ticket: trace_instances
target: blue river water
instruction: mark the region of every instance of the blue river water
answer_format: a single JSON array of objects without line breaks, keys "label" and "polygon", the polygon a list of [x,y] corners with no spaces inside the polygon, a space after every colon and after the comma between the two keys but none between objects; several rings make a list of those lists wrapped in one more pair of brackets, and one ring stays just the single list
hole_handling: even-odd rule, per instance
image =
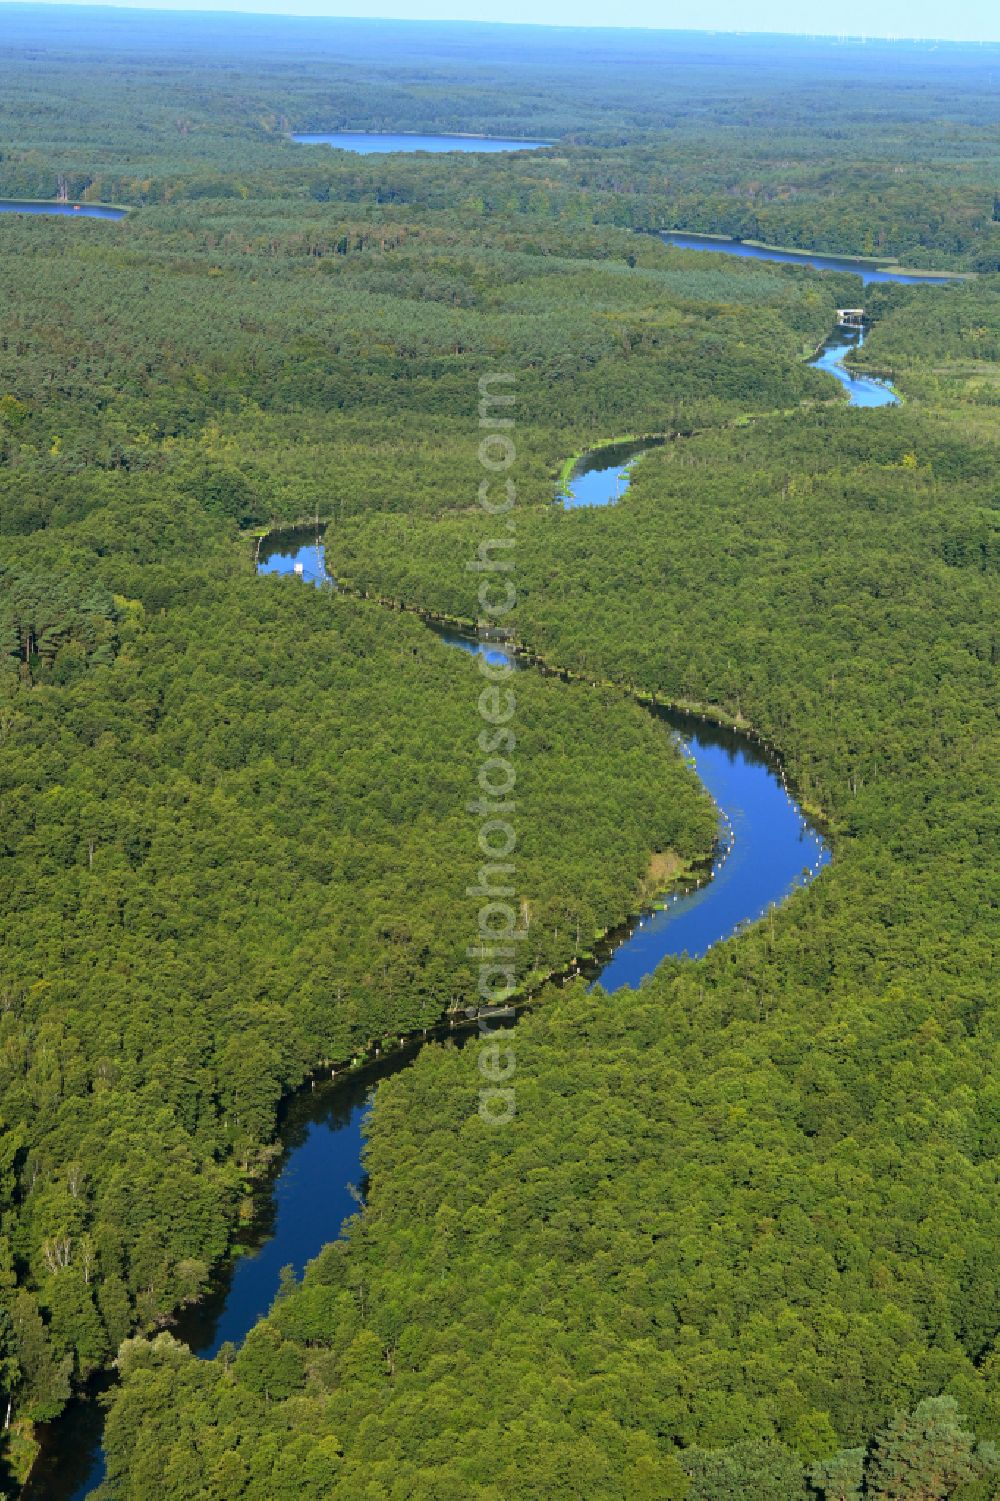
[{"label": "blue river water", "polygon": [[632,924],[627,938],[616,946],[599,970],[595,980],[610,993],[626,985],[635,988],[668,956],[702,957],[714,943],[732,935],[783,903],[796,887],[808,884],[831,859],[830,847],[805,816],[785,784],[780,768],[743,736],[693,717],[660,710],[719,810],[718,848],[709,873],[694,889],[668,898],[663,909],[645,914]]},{"label": "blue river water", "polygon": [[[601,507],[618,502],[628,490],[634,466],[649,449],[662,443],[663,439],[647,439],[626,443],[605,445],[584,455],[574,468],[560,498],[563,508]],[[864,343],[864,330],[859,328],[838,326],[824,343],[818,356],[811,362],[813,366],[834,376],[847,391],[850,406],[870,408],[899,404],[899,397],[889,384],[872,377],[853,374],[844,362],[849,353]]]},{"label": "blue river water", "polygon": [[280,1125],[282,1152],[268,1195],[255,1222],[241,1235],[240,1254],[227,1267],[207,1296],[181,1314],[172,1332],[203,1358],[212,1358],[227,1341],[237,1345],[270,1308],[284,1267],[290,1266],[298,1277],[321,1247],[340,1236],[345,1220],[358,1211],[364,1186],[362,1159],[364,1125],[377,1081],[407,1065],[421,1048],[419,1042],[411,1042],[398,1054],[315,1084],[289,1098]]},{"label": "blue river water", "polygon": [[326,570],[324,545],[321,532],[305,528],[263,539],[258,557],[257,572],[262,575],[273,574],[293,574],[314,585],[319,585],[333,582]]},{"label": "blue river water", "polygon": [[[719,810],[719,848],[710,873],[686,894],[669,897],[663,910],[647,911],[614,940],[613,949],[594,976],[606,990],[638,985],[667,956],[702,956],[712,944],[735,933],[744,924],[757,920],[817,874],[830,859],[829,849],[819,832],[810,825],[787,788],[780,767],[747,737],[693,716],[657,708],[657,716],[667,722],[674,741],[690,760]],[[298,574],[304,581],[330,582],[323,540],[310,532],[279,533],[262,546],[258,566],[260,573]],[[495,642],[479,639],[458,629],[436,624],[430,627],[444,645],[522,670],[530,664]]]},{"label": "blue river water", "polygon": [[[657,708],[667,733],[692,763],[719,810],[718,846],[710,869],[691,879],[687,894],[667,898],[662,910],[647,909],[611,937],[587,976],[609,991],[640,984],[667,956],[702,956],[710,946],[758,919],[819,873],[831,856],[825,841],[803,816],[784,783],[781,768],[746,737],[691,716]],[[364,1184],[362,1155],[365,1123],[378,1079],[400,1071],[420,1052],[421,1040],[410,1040],[399,1052],[296,1093],[286,1104],[279,1133],[283,1151],[257,1217],[238,1239],[238,1254],[222,1268],[207,1296],[179,1316],[172,1331],[199,1355],[210,1359],[226,1341],[238,1345],[271,1306],[285,1266],[299,1278],[308,1262],[341,1233],[344,1220],[357,1211]],[[103,1479],[102,1414],[95,1400],[76,1399],[61,1418],[40,1432],[41,1453],[22,1501],[82,1501]],[[275,534],[260,545],[257,565],[260,575],[282,575],[312,586],[335,585],[327,570],[324,537],[314,527]],[[480,641],[462,632],[435,625],[431,628],[446,646],[530,671],[531,663],[493,643]],[[444,1025],[431,1033],[461,1042],[467,1034]]]},{"label": "blue river water", "polygon": [[108,220],[119,220],[125,217],[125,210],[87,204],[74,204],[55,202],[37,202],[0,200],[0,213],[12,213],[28,215],[53,215],[76,218],[96,218]]},{"label": "blue river water", "polygon": [[[608,992],[640,984],[666,957],[700,957],[713,945],[761,918],[817,875],[830,860],[830,849],[794,801],[778,764],[748,738],[694,718],[658,709],[682,751],[688,755],[719,810],[718,844],[710,872],[688,884],[690,889],[643,913],[614,934],[590,974]],[[237,1345],[271,1305],[286,1265],[298,1276],[357,1208],[363,1187],[362,1138],[377,1079],[406,1068],[421,1048],[413,1040],[387,1058],[295,1094],[286,1105],[280,1131],[282,1154],[256,1220],[238,1239],[239,1254],[223,1267],[207,1297],[179,1317],[174,1330],[198,1354],[210,1358],[226,1340]],[[21,1501],[81,1501],[103,1480],[102,1411],[95,1400],[80,1397],[52,1424],[39,1428],[40,1454]],[[568,507],[611,504],[626,490],[631,466],[651,444],[597,450],[580,461],[563,500]],[[853,273],[864,282],[945,283],[950,277],[914,277],[828,256],[774,250],[676,233],[664,237],[677,246]],[[334,584],[327,570],[323,535],[313,528],[267,538],[259,549],[258,572],[296,576],[310,585]],[[547,143],[486,141],[465,137],[343,135],[295,137],[360,151],[425,150],[494,151],[532,149]],[[814,363],[843,383],[855,407],[885,406],[898,399],[888,386],[870,378],[852,376],[841,362],[864,338],[860,330],[837,328]],[[528,665],[495,645],[435,626],[443,644],[521,669]],[[121,211],[86,207],[4,204],[0,210],[121,218]]]},{"label": "blue river water", "polygon": [[627,491],[633,466],[649,448],[661,444],[663,439],[647,439],[607,445],[583,456],[574,467],[562,495],[562,503],[565,509],[599,506],[615,503]]},{"label": "blue river water", "polygon": [[[686,892],[669,896],[662,908],[648,910],[611,938],[609,954],[600,957],[592,978],[610,993],[626,985],[635,989],[666,957],[702,957],[713,944],[762,917],[789,897],[795,888],[809,883],[831,859],[830,849],[820,833],[810,824],[787,787],[781,767],[746,736],[696,716],[660,707],[652,712],[669,726],[674,742],[691,763],[719,810],[718,846],[709,871],[691,882]],[[480,641],[456,630],[434,624],[434,632],[446,644],[519,670],[528,665],[495,643]]]},{"label": "blue river water", "polygon": [[860,348],[864,341],[863,329],[840,326],[825,342],[818,357],[810,363],[815,367],[833,375],[846,388],[851,406],[863,408],[871,408],[898,404],[899,398],[890,385],[875,378],[852,373],[844,362],[847,355],[855,348]]},{"label": "blue river water", "polygon": [[715,238],[708,236],[675,232],[663,232],[662,238],[677,248],[719,253],[738,257],[809,266],[814,269],[844,272],[859,276],[863,284],[878,283],[924,284],[939,285],[955,279],[947,275],[909,275],[903,272],[886,269],[873,262],[858,261],[847,258],[804,251],[789,251],[748,244],[742,241]]},{"label": "blue river water", "polygon": [[430,152],[435,153],[458,152],[488,154],[513,151],[538,150],[550,144],[545,142],[456,135],[427,135],[399,133],[338,132],[293,134],[292,141],[307,145],[326,145],[361,154]]}]

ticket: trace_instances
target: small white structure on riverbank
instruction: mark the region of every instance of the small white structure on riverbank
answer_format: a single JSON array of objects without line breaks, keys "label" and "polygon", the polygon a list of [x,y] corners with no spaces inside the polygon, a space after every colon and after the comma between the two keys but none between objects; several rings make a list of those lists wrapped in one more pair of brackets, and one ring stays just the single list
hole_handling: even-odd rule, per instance
[{"label": "small white structure on riverbank", "polygon": [[839,325],[853,327],[863,327],[865,320],[865,312],[863,308],[843,308],[837,310],[837,320]]}]

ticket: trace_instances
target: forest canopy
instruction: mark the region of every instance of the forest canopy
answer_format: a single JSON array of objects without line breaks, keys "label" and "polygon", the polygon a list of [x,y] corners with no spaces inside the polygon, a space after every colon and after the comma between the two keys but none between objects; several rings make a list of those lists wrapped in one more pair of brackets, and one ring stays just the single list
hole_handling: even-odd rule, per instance
[{"label": "forest canopy", "polygon": [[[0,60],[0,195],[126,206],[118,222],[0,213],[0,1355],[12,1493],[32,1454],[31,1425],[53,1420],[87,1379],[118,1361],[107,1426],[106,1499],[380,1497],[991,1501],[997,1492],[996,1055],[998,564],[996,49],[582,32],[78,12],[13,7]],[[491,1135],[477,1115],[474,1052],[428,1043],[413,1066],[378,1087],[366,1150],[367,1206],[242,1344],[202,1362],[168,1331],[177,1310],[200,1296],[252,1209],[282,1100],[307,1078],[467,1006],[474,983],[465,893],[477,870],[467,804],[477,762],[477,663],[442,647],[416,613],[475,618],[480,377],[516,371],[518,639],[577,677],[518,675],[527,989],[562,971],[647,895],[652,854],[699,860],[716,838],[716,812],[641,694],[753,727],[778,749],[798,797],[824,816],[836,859],[808,892],[698,961],[670,961],[638,992],[551,986],[517,1031],[524,1083],[511,1129]],[[952,285],[867,287],[850,275],[673,249],[656,232],[673,227],[970,273]],[[367,156],[293,143],[293,131],[479,132],[547,141],[538,152]],[[902,405],[861,413],[811,361],[837,314],[863,296],[870,325],[858,362],[895,382]],[[596,442],[656,434],[619,505],[568,512],[555,499],[564,465]],[[259,535],[304,521],[323,526],[333,586],[253,574]]]}]

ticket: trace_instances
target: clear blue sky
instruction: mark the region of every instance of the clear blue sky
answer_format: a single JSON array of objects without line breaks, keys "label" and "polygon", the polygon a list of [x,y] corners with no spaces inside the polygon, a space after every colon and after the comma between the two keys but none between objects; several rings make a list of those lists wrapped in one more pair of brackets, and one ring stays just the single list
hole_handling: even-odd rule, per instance
[{"label": "clear blue sky", "polygon": [[[1000,2],[994,0],[882,0],[746,0],[482,0],[147,0],[124,0],[129,6],[163,10],[236,11],[294,15],[439,20],[467,20],[583,26],[605,26],[736,31],[984,41],[1000,41]],[[94,0],[68,0],[72,3],[90,3]]]}]

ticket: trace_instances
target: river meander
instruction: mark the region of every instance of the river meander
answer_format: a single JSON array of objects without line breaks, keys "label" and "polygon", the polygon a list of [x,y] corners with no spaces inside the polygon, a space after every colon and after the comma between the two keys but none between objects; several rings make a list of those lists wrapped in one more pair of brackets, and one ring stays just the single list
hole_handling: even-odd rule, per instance
[{"label": "river meander", "polygon": [[[664,723],[665,735],[691,762],[718,807],[718,844],[709,868],[691,878],[687,891],[667,894],[607,937],[584,974],[609,991],[640,984],[666,957],[701,957],[710,946],[760,918],[817,875],[831,857],[827,843],[802,812],[785,783],[780,764],[749,737],[697,717],[658,707],[651,710]],[[271,1306],[283,1267],[291,1265],[297,1276],[326,1243],[338,1236],[345,1218],[357,1211],[364,1178],[363,1157],[364,1126],[378,1080],[409,1066],[424,1042],[410,1039],[398,1052],[297,1091],[283,1109],[279,1135],[282,1151],[254,1223],[237,1238],[237,1254],[222,1267],[204,1300],[181,1314],[172,1331],[205,1358],[215,1355],[225,1341],[238,1344]],[[41,1452],[22,1501],[77,1501],[99,1484],[103,1474],[102,1415],[96,1402],[80,1398],[55,1423],[40,1431]],[[331,586],[322,531],[314,527],[273,535],[258,547],[258,574],[285,576],[283,587]],[[534,670],[530,660],[456,629],[432,625],[443,647],[509,661],[514,670]],[[429,1036],[464,1040],[463,1030],[445,1020]]]},{"label": "river meander", "polygon": [[[639,984],[667,957],[697,957],[784,901],[799,886],[811,881],[831,858],[825,839],[804,815],[787,786],[779,763],[748,736],[663,708],[655,708],[667,731],[691,762],[719,810],[718,846],[710,870],[685,893],[670,894],[608,937],[587,974],[608,991]],[[174,1330],[196,1353],[210,1358],[226,1339],[238,1344],[272,1304],[282,1266],[292,1265],[297,1276],[357,1208],[363,1177],[363,1130],[378,1080],[410,1065],[423,1043],[416,1039],[388,1057],[297,1092],[286,1104],[280,1125],[281,1154],[255,1221],[237,1240],[237,1255],[221,1268],[206,1298],[179,1318]],[[103,1476],[102,1413],[95,1401],[78,1397],[55,1423],[39,1429],[41,1451],[21,1501],[81,1501]],[[568,507],[612,504],[626,493],[633,466],[657,439],[596,448],[572,469],[562,502]],[[290,575],[306,585],[332,585],[321,529],[309,528],[264,539],[257,552],[260,575]],[[692,236],[667,236],[677,246],[849,272],[867,282],[947,282],[949,277],[915,277],[852,261]],[[889,385],[853,374],[843,360],[863,339],[863,330],[837,327],[812,362],[838,379],[856,407],[884,406],[899,400]],[[521,150],[534,143],[482,142],[424,146],[420,137],[379,137],[369,150]],[[501,660],[507,653],[456,630],[434,627],[443,645]],[[0,211],[75,212],[66,206],[1,205]],[[463,1039],[462,1029],[446,1023],[430,1035]],[[80,209],[96,217],[121,217],[119,211]],[[519,670],[531,665],[525,659],[509,658]]]}]

